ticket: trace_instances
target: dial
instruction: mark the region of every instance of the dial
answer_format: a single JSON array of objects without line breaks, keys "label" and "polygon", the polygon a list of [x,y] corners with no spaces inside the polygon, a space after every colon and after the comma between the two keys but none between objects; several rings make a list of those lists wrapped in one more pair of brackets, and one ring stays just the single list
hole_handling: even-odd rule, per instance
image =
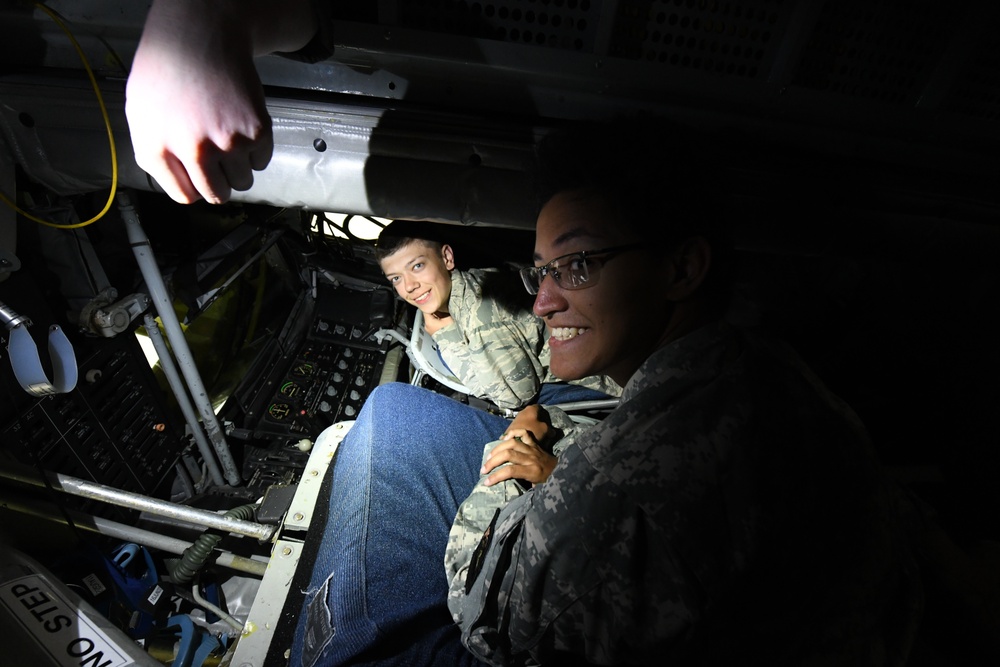
[{"label": "dial", "polygon": [[272,418],[278,421],[281,421],[287,418],[291,412],[291,408],[289,404],[285,403],[273,403],[268,408],[268,415]]},{"label": "dial", "polygon": [[292,370],[292,375],[299,377],[306,377],[310,376],[315,372],[315,368],[312,364],[308,363],[300,363],[295,366]]},{"label": "dial", "polygon": [[296,397],[302,390],[301,386],[294,382],[289,381],[283,384],[279,390],[279,393],[290,398]]}]

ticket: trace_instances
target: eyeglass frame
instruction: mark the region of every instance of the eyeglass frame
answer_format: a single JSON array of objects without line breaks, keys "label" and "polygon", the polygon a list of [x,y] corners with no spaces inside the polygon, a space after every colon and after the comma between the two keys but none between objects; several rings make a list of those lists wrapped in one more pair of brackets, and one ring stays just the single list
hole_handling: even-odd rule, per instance
[{"label": "eyeglass frame", "polygon": [[[589,281],[589,275],[588,260],[599,255],[616,254],[637,249],[644,246],[645,242],[634,243],[593,250],[568,253],[555,258],[541,266],[532,266],[521,268],[519,272],[525,288],[530,295],[537,295],[542,282],[547,275],[553,274],[553,279],[560,288],[568,290],[580,290],[595,286],[597,281]],[[559,266],[558,261],[577,256],[583,264],[583,271],[587,274],[587,278],[580,284],[575,286],[563,285],[560,279]],[[605,261],[612,259],[608,257]],[[537,275],[537,280],[533,279]]]}]

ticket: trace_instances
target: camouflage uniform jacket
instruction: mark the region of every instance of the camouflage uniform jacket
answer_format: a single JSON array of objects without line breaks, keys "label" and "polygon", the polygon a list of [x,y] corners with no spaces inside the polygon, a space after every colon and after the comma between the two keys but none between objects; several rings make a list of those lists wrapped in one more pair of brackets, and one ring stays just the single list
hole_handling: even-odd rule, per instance
[{"label": "camouflage uniform jacket", "polygon": [[[532,312],[530,299],[517,276],[498,269],[453,270],[449,310],[454,322],[432,334],[443,360],[472,395],[492,401],[501,408],[519,409],[535,399],[543,382],[559,382],[549,371],[549,350],[544,322]],[[575,383],[616,396],[620,395],[622,389],[607,377],[589,377]]]},{"label": "camouflage uniform jacket", "polygon": [[556,445],[559,463],[546,482],[526,491],[513,481],[486,488],[480,483],[458,510],[444,563],[450,583],[449,606],[467,648],[480,659],[494,665],[581,664],[741,665],[746,664],[901,665],[921,611],[922,597],[911,557],[889,506],[885,481],[870,454],[867,436],[851,410],[825,390],[797,358],[724,325],[713,324],[655,351],[625,386],[621,405],[600,423],[571,432]]}]

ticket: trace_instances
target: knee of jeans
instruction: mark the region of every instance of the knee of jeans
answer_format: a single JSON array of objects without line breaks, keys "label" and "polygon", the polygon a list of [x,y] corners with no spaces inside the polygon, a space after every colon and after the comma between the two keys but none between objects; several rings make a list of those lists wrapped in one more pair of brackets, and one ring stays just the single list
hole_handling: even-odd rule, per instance
[{"label": "knee of jeans", "polygon": [[412,385],[400,382],[391,382],[375,387],[369,395],[364,406],[371,410],[390,409],[401,404],[413,400],[414,393],[424,391],[419,388]]}]

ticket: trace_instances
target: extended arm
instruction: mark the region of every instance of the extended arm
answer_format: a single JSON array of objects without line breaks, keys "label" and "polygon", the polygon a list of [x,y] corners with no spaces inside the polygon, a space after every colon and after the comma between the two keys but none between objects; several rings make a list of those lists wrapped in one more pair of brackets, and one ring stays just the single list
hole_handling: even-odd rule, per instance
[{"label": "extended arm", "polygon": [[263,89],[254,65],[253,57],[277,51],[293,51],[307,44],[318,27],[309,0],[288,0],[280,3],[263,0],[153,0],[136,53],[126,88],[126,110],[136,161],[177,202],[190,203],[202,198],[213,203],[227,202],[233,190],[247,190],[253,183],[252,170],[262,170],[269,162],[273,147],[270,118],[266,109]]}]

